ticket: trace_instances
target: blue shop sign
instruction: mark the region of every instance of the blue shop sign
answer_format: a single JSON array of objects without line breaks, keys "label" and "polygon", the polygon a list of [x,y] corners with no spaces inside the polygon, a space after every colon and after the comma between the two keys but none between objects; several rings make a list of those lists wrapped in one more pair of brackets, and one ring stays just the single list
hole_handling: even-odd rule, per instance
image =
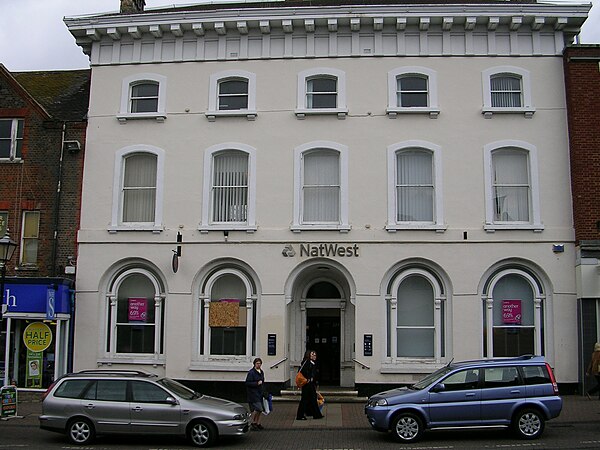
[{"label": "blue shop sign", "polygon": [[55,314],[71,314],[71,284],[64,284],[64,280],[60,280],[56,282],[35,283],[25,282],[21,283],[22,279],[15,282],[10,282],[6,280],[4,295],[4,303],[8,305],[7,309],[7,313],[36,313],[45,314],[49,317],[53,319]]}]

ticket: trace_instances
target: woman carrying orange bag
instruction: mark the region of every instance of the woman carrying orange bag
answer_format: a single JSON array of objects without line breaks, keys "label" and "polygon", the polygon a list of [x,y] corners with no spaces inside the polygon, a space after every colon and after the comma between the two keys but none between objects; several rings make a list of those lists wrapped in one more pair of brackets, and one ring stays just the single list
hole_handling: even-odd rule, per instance
[{"label": "woman carrying orange bag", "polygon": [[306,378],[308,382],[302,386],[302,393],[296,416],[296,420],[306,420],[306,416],[311,416],[315,419],[320,419],[324,417],[321,413],[317,401],[317,379],[318,373],[316,363],[317,353],[308,349],[304,356],[299,372]]}]

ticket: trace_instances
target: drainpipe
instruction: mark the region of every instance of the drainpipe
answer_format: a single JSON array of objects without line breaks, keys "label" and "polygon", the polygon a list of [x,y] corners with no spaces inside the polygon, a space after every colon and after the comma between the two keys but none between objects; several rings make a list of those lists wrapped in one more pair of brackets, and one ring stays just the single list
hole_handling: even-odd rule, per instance
[{"label": "drainpipe", "polygon": [[52,258],[52,271],[51,269],[52,276],[56,277],[60,276],[57,272],[57,256],[58,238],[59,218],[61,201],[62,185],[63,160],[64,156],[64,146],[66,130],[66,122],[62,123],[60,154],[57,178],[57,185],[54,214],[54,221],[53,242],[51,258]]}]

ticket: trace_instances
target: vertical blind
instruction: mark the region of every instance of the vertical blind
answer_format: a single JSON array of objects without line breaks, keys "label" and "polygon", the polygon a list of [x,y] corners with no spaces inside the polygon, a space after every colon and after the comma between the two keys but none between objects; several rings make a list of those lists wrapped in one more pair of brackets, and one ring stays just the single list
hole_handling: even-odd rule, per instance
[{"label": "vertical blind", "polygon": [[397,153],[397,178],[396,182],[397,198],[397,222],[414,221],[433,221],[434,206],[433,205],[434,194],[432,153],[419,150],[408,150]]},{"label": "vertical blind", "polygon": [[493,153],[492,157],[493,167],[494,198],[495,208],[495,221],[518,221],[529,222],[529,202],[530,192],[528,166],[528,157],[525,152],[515,149],[503,149]]},{"label": "vertical blind", "polygon": [[433,288],[426,278],[414,275],[405,279],[399,286],[397,296],[397,357],[432,357],[434,353],[434,339],[435,335],[434,320],[434,295]]},{"label": "vertical blind", "polygon": [[157,166],[157,159],[155,155],[151,154],[135,154],[125,158],[125,164],[123,182],[123,222],[154,222],[155,218]]},{"label": "vertical blind", "polygon": [[491,107],[522,107],[521,88],[521,77],[505,74],[495,76],[491,77],[490,81],[491,85]]},{"label": "vertical blind", "polygon": [[216,155],[213,160],[212,206],[212,222],[247,222],[248,198],[248,156],[246,153],[232,150]]},{"label": "vertical blind", "polygon": [[340,190],[339,155],[337,152],[329,150],[318,150],[303,155],[303,222],[330,222],[339,223],[340,211]]}]

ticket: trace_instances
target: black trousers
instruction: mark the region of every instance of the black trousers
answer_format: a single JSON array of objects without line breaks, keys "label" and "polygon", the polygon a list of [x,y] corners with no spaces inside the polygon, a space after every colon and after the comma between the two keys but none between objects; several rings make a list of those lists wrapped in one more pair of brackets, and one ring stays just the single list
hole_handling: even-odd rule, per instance
[{"label": "black trousers", "polygon": [[588,393],[589,394],[591,395],[597,393],[595,392],[599,392],[599,400],[600,398],[600,375],[595,375],[596,382],[596,386],[589,390]]}]

